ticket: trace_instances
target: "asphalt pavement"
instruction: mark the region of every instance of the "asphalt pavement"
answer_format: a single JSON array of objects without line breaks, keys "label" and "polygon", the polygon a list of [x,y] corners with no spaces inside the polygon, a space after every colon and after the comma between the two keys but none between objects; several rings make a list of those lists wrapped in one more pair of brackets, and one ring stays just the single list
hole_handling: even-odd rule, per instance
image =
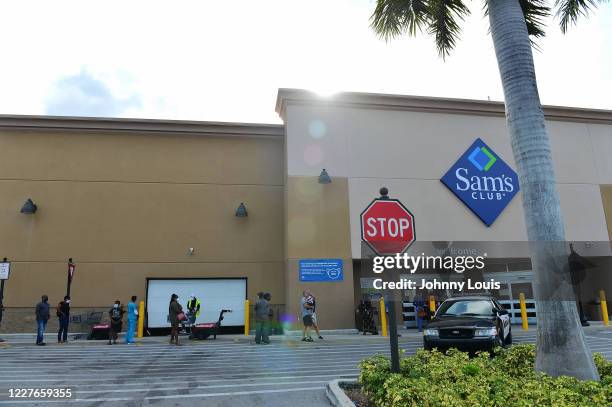
[{"label": "asphalt pavement", "polygon": [[[52,343],[44,347],[33,346],[31,336],[3,337],[8,341],[0,344],[0,405],[15,405],[138,406],[145,405],[168,406],[285,406],[298,407],[329,406],[325,393],[325,383],[336,378],[355,378],[358,374],[358,364],[361,359],[374,354],[389,354],[388,337],[354,335],[330,335],[313,343],[301,342],[298,337],[272,337],[271,345],[255,345],[250,338],[242,336],[219,336],[217,340],[195,341],[183,340],[183,346],[177,347],[167,344],[167,338],[160,337],[144,338],[134,345],[106,345],[104,341],[79,340],[60,345]],[[590,348],[612,360],[612,328],[594,327],[585,330]],[[71,389],[72,397],[68,399],[9,398],[9,389]],[[410,355],[422,346],[420,334],[402,329],[399,344]],[[535,329],[525,332],[514,326],[513,335],[515,343],[535,342]]]}]

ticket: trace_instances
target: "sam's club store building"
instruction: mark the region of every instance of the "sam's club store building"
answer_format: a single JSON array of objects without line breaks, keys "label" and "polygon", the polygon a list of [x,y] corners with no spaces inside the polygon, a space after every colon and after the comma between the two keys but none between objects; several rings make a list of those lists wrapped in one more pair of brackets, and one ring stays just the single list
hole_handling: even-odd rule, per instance
[{"label": "sam's club store building", "polygon": [[[4,297],[5,312],[0,332],[33,332],[33,307],[43,293],[56,304],[66,292],[67,259],[72,258],[76,266],[71,291],[74,314],[106,310],[116,298],[126,302],[132,294],[146,301],[146,324],[151,328],[164,328],[170,293],[177,292],[183,305],[192,292],[202,300],[201,321],[213,321],[223,307],[235,311],[223,321],[238,331],[244,324],[245,298],[253,303],[259,291],[270,291],[277,318],[290,322],[298,319],[301,291],[308,287],[316,294],[318,319],[322,329],[355,328],[355,308],[361,299],[375,296],[371,272],[364,265],[359,216],[384,186],[414,214],[417,242],[523,242],[527,240],[519,186],[501,102],[343,92],[327,99],[303,90],[280,89],[275,107],[284,125],[153,120],[0,115],[0,258],[7,257],[11,264]],[[545,107],[567,238],[588,263],[580,291],[587,318],[602,319],[596,299],[603,288],[612,298],[612,259],[596,249],[612,235],[612,111],[558,107]],[[484,273],[494,273],[504,284],[494,295],[511,304],[521,292],[532,297],[531,268],[527,250],[490,258]],[[27,198],[37,205],[35,213],[20,213]],[[404,308],[406,323],[410,325],[410,309]],[[407,303],[414,293],[401,292]]]}]

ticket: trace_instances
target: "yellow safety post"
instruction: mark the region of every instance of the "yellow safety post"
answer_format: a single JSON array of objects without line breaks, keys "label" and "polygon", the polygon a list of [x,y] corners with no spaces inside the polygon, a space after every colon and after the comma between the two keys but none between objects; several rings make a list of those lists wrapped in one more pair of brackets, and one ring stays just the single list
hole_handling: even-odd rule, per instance
[{"label": "yellow safety post", "polygon": [[600,301],[602,312],[604,326],[609,326],[609,319],[605,294],[604,290],[600,290]]},{"label": "yellow safety post", "polygon": [[245,336],[249,336],[250,326],[250,302],[247,298],[247,300],[245,300],[245,309],[244,334]]},{"label": "yellow safety post", "polygon": [[382,335],[382,336],[387,337],[388,335],[386,312],[384,298],[381,298],[379,302],[380,316]]},{"label": "yellow safety post", "polygon": [[430,295],[429,300],[429,307],[430,311],[432,314],[433,316],[433,312],[434,314],[436,310],[436,306],[435,297],[432,295]]},{"label": "yellow safety post", "polygon": [[144,301],[139,301],[138,315],[137,332],[137,336],[138,338],[142,338],[144,333],[144,318],[145,308]]},{"label": "yellow safety post", "polygon": [[519,296],[520,304],[521,315],[522,325],[522,329],[524,330],[528,330],[528,323],[526,306],[525,299],[525,295],[521,292]]}]

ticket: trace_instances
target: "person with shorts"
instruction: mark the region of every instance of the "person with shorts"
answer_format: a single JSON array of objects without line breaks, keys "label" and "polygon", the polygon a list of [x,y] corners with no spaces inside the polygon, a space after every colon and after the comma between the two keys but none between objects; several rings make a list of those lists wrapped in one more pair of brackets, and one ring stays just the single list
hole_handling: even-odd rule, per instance
[{"label": "person with shorts", "polygon": [[311,330],[313,326],[313,321],[312,317],[313,311],[313,305],[310,304],[308,300],[309,295],[309,291],[307,288],[303,293],[300,303],[302,318],[304,327],[303,328],[303,334],[302,341],[313,342],[311,335]]},{"label": "person with shorts", "polygon": [[312,305],[312,320],[313,328],[314,328],[319,339],[323,339],[323,338],[320,333],[319,327],[318,326],[316,310],[316,300],[314,296],[312,294],[310,290],[308,290],[307,304],[308,303],[311,307]]}]

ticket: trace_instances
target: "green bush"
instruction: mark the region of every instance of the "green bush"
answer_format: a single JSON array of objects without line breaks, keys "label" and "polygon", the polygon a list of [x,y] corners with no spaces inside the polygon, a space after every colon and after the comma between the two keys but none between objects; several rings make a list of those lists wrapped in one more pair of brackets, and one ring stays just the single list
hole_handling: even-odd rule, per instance
[{"label": "green bush", "polygon": [[445,354],[435,351],[420,350],[413,356],[402,358],[399,373],[390,373],[390,362],[386,357],[378,356],[362,360],[359,380],[364,391],[375,405],[383,407],[402,407],[413,406],[434,407],[538,406],[564,407],[587,406],[612,406],[612,364],[599,354],[595,354],[595,362],[601,377],[601,382],[580,381],[570,377],[552,377],[534,372],[535,350],[534,345],[518,345],[508,349],[500,349],[492,359],[487,352],[471,358],[466,353],[451,349]]}]

